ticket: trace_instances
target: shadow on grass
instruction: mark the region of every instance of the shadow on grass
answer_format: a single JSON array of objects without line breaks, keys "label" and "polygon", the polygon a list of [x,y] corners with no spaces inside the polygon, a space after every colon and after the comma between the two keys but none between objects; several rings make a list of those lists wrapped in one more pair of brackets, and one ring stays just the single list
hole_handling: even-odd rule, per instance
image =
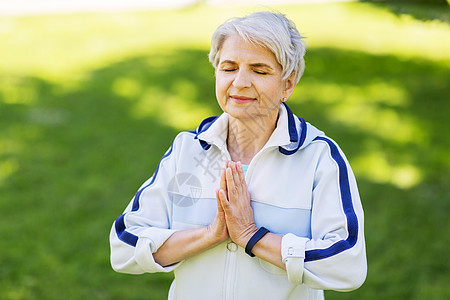
[{"label": "shadow on grass", "polygon": [[[181,49],[175,51],[133,58],[93,71],[76,87],[68,88],[36,78],[5,77],[0,88],[0,184],[1,237],[8,243],[0,257],[0,298],[33,299],[51,299],[65,295],[72,299],[149,299],[165,299],[171,278],[168,274],[133,276],[114,273],[109,266],[108,234],[112,222],[121,212],[141,183],[151,176],[159,160],[183,125],[178,126],[175,119],[183,117],[187,109],[196,121],[188,118],[183,124],[192,124],[192,130],[207,113],[216,114],[221,113],[215,100],[213,71],[208,62],[204,51]],[[448,263],[436,261],[437,257],[446,257],[448,223],[446,214],[449,201],[445,186],[449,179],[447,149],[449,145],[447,68],[435,62],[411,60],[407,61],[391,56],[374,56],[362,53],[332,49],[311,49],[307,57],[307,72],[289,103],[294,112],[326,132],[339,143],[355,168],[366,213],[366,229],[369,263],[369,277],[362,289],[347,295],[329,292],[326,299],[437,299],[444,295],[448,278]],[[396,176],[406,176],[414,171],[420,176],[404,187]],[[373,168],[381,173],[370,173]]]}]

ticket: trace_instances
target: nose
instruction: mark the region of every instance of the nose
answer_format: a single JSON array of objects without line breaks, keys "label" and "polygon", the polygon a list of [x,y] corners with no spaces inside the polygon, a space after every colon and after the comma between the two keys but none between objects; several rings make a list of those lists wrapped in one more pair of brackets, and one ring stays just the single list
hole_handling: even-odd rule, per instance
[{"label": "nose", "polygon": [[241,69],[236,72],[236,76],[233,81],[233,86],[238,89],[241,89],[250,87],[252,85],[251,82],[250,77],[247,71]]}]

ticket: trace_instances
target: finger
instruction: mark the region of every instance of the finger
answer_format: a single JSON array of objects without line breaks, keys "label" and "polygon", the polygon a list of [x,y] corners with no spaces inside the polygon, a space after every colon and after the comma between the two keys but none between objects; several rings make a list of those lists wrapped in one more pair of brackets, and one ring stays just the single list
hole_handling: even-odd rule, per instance
[{"label": "finger", "polygon": [[238,170],[238,174],[240,181],[241,185],[241,189],[244,194],[248,192],[248,188],[246,183],[245,176],[243,170],[243,168],[241,162],[237,162],[238,166],[237,168]]},{"label": "finger", "polygon": [[219,193],[220,189],[217,189],[216,192],[217,207],[219,212],[223,212],[223,208],[221,202]]},{"label": "finger", "polygon": [[241,182],[245,182],[245,176],[243,170],[242,164],[243,163],[239,162],[237,163],[238,167],[237,165],[238,172],[238,175]]},{"label": "finger", "polygon": [[229,202],[226,195],[225,191],[221,189],[219,189],[218,194],[218,198],[222,207],[224,211],[228,211],[230,206]]},{"label": "finger", "polygon": [[227,190],[226,175],[226,168],[223,170],[222,171],[220,184],[220,188],[224,190],[227,194]]},{"label": "finger", "polygon": [[242,181],[239,175],[238,164],[239,163],[234,163],[233,168],[233,175],[234,183],[239,190],[241,190],[242,182]]},{"label": "finger", "polygon": [[236,190],[233,177],[232,170],[231,168],[227,168],[226,171],[226,181],[227,191],[228,197],[230,202],[234,202],[236,198]]},{"label": "finger", "polygon": [[240,178],[239,175],[237,167],[237,163],[233,163],[232,168],[233,179],[237,193],[240,194],[241,194],[242,190],[242,183],[243,183]]}]

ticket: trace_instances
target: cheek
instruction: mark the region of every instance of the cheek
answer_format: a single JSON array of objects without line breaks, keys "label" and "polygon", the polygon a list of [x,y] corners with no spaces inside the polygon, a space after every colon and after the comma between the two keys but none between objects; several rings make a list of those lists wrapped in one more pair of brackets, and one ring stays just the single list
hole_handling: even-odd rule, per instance
[{"label": "cheek", "polygon": [[222,108],[223,110],[224,101],[225,103],[225,98],[227,90],[219,78],[216,78],[216,87],[215,85],[216,98],[219,104]]},{"label": "cheek", "polygon": [[219,80],[216,78],[215,88],[216,94],[217,99],[220,99],[220,96],[222,88]]},{"label": "cheek", "polygon": [[228,84],[226,78],[223,78],[223,76],[218,76],[220,77],[216,77],[216,95],[218,99],[219,99],[225,96],[228,90]]},{"label": "cheek", "polygon": [[281,81],[271,81],[269,84],[269,81],[266,85],[267,89],[270,90],[272,95],[277,98],[280,98],[283,92],[283,82]]}]

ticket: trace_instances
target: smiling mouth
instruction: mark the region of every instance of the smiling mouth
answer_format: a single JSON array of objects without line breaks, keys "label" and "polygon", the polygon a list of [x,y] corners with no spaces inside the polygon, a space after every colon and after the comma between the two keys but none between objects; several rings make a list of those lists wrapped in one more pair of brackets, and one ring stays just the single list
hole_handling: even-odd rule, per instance
[{"label": "smiling mouth", "polygon": [[246,103],[251,102],[257,100],[254,98],[243,96],[236,95],[232,95],[228,98],[230,98],[234,101],[240,103]]}]

